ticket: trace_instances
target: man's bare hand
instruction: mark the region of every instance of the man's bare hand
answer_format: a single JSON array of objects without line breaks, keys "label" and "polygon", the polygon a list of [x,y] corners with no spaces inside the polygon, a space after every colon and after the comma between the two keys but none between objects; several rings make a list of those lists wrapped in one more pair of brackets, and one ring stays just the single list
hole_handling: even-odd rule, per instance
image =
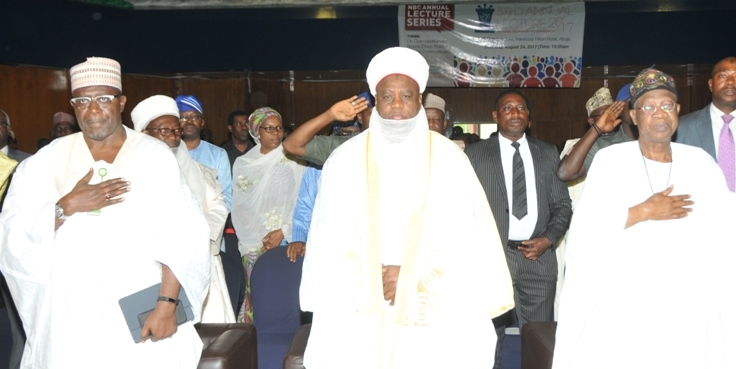
[{"label": "man's bare hand", "polygon": [[177,324],[175,312],[176,305],[170,302],[160,301],[157,304],[154,310],[147,318],[141,330],[141,339],[144,343],[150,336],[154,342],[170,337],[177,331]]},{"label": "man's bare hand", "polygon": [[387,266],[382,266],[382,278],[383,284],[384,298],[386,301],[390,301],[390,305],[394,305],[397,285],[400,270],[400,266],[392,265]]},{"label": "man's bare hand", "polygon": [[69,216],[77,212],[86,212],[96,210],[122,202],[125,198],[117,197],[123,194],[130,191],[130,182],[126,181],[122,178],[111,179],[91,186],[89,183],[93,175],[93,170],[91,167],[90,170],[75,186],[70,192],[59,200],[59,202],[63,208],[66,216]]},{"label": "man's bare hand", "polygon": [[350,121],[354,119],[357,114],[368,107],[368,101],[364,98],[359,98],[356,96],[335,103],[329,110],[333,120],[342,121]]},{"label": "man's bare hand", "polygon": [[551,246],[551,242],[548,238],[544,237],[540,237],[532,239],[526,241],[522,241],[522,246],[517,247],[527,259],[532,260],[536,260]]},{"label": "man's bare hand", "polygon": [[298,255],[299,256],[304,257],[306,248],[305,242],[293,242],[289,244],[287,250],[287,256],[291,262],[295,262]]},{"label": "man's bare hand", "polygon": [[649,220],[666,220],[684,218],[693,210],[689,207],[695,203],[690,199],[691,195],[670,195],[675,187],[671,184],[668,188],[661,192],[656,193],[643,202],[629,209],[629,216],[627,220],[626,228],[630,227],[639,222]]},{"label": "man's bare hand", "polygon": [[281,229],[277,229],[269,232],[262,240],[263,245],[262,250],[264,252],[269,250],[280,245],[284,237],[283,233]]},{"label": "man's bare hand", "polygon": [[617,101],[612,104],[598,119],[594,124],[598,127],[602,133],[608,133],[613,131],[622,121],[619,117],[624,109],[624,104],[627,102],[621,101]]}]

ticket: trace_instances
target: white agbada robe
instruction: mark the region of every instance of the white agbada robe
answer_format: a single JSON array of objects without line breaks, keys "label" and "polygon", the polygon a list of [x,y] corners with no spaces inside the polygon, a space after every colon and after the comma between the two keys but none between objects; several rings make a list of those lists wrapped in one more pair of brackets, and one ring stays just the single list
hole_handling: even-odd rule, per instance
[{"label": "white agbada robe", "polygon": [[[732,291],[736,274],[732,265],[735,246],[731,231],[735,223],[733,195],[727,189],[723,175],[711,157],[700,148],[671,143],[672,165],[656,162],[643,160],[638,141],[609,146],[597,154],[585,181],[585,187],[573,218],[567,242],[567,264],[565,284],[562,294],[553,365],[554,369],[593,368],[734,368],[735,362],[733,357],[736,308]],[[688,216],[674,220],[641,222],[624,230],[629,208],[646,201],[653,193],[665,190],[668,182],[675,187],[671,195],[690,194],[694,204]]]},{"label": "white agbada robe", "polygon": [[220,248],[228,212],[221,184],[217,180],[217,171],[202,164],[192,159],[185,144],[182,140],[177,148],[172,149],[182,172],[196,199],[209,225],[210,233],[210,249],[211,255],[210,286],[202,308],[202,323],[235,323],[235,318],[226,283],[220,252]]},{"label": "white agbada robe", "polygon": [[[126,140],[113,163],[104,165],[107,170],[104,180],[122,177],[131,183],[124,202],[101,209],[98,214],[74,213],[54,232],[55,203],[72,189],[91,167],[99,168],[101,162],[95,163],[81,133],[57,139],[21,164],[15,173],[0,219],[0,268],[6,277],[25,328],[27,338],[22,368],[196,368],[203,345],[193,326],[200,319],[202,303],[209,283],[210,262],[208,245],[209,228],[169,148],[160,141],[126,128]],[[161,263],[170,268],[186,292],[194,309],[195,321],[180,325],[173,336],[165,340],[135,344],[119,307],[118,299],[161,282]],[[97,183],[102,179],[97,168],[91,183]]]},{"label": "white agbada robe", "polygon": [[[408,137],[399,144],[390,143],[384,135],[383,121],[375,110],[372,115],[370,129],[346,142],[333,152],[324,167],[309,233],[300,291],[300,302],[303,310],[315,312],[304,360],[306,368],[492,368],[496,336],[492,319],[513,307],[513,294],[510,276],[493,216],[482,188],[465,154],[451,141],[427,129],[426,114],[422,108],[416,118],[401,124],[415,124]],[[381,265],[401,265],[395,305],[390,307],[383,297]],[[478,360],[478,353],[491,353]],[[372,194],[369,188],[381,189]]]}]

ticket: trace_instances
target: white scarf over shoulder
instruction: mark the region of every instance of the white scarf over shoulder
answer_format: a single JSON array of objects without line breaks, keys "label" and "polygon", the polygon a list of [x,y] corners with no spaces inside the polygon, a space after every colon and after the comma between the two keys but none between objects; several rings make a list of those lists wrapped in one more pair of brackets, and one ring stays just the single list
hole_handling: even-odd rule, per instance
[{"label": "white scarf over shoulder", "polygon": [[238,237],[239,249],[242,255],[263,247],[262,238],[271,231],[281,229],[286,237],[291,235],[291,229],[293,214],[302,176],[306,168],[303,162],[295,160],[292,156],[286,156],[282,146],[277,147],[265,155],[261,153],[262,146],[259,144],[235,161],[233,168],[233,193],[232,220]]}]

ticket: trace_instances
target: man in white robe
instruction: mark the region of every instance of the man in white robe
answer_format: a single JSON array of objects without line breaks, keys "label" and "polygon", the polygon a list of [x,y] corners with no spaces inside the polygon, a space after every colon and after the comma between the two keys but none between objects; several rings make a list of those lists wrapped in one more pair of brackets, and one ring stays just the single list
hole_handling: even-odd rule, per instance
[{"label": "man in white robe", "polygon": [[[121,115],[127,99],[122,94],[120,66],[116,61],[104,58],[90,58],[71,68],[72,103],[82,131],[56,140],[17,167],[0,219],[0,268],[6,277],[28,336],[22,362],[22,368],[196,368],[203,343],[192,325],[200,319],[202,303],[209,283],[209,249],[200,245],[207,244],[209,231],[205,220],[169,149],[160,141],[123,127]],[[142,343],[135,343],[119,305],[120,299],[159,283],[161,287],[154,309],[141,328]],[[189,297],[194,313],[194,321],[177,326],[174,309],[181,289]]]},{"label": "man in white robe", "polygon": [[[594,368],[734,368],[735,303],[732,291],[736,275],[732,264],[735,255],[733,238],[730,233],[734,223],[734,200],[717,165],[703,149],[669,142],[677,127],[679,107],[673,78],[659,71],[649,69],[642,72],[632,84],[631,117],[639,129],[639,141],[617,144],[601,150],[595,157],[587,177],[585,187],[572,220],[568,241],[566,279],[562,294],[553,365],[555,369]],[[608,111],[608,120],[616,117]]]},{"label": "man in white robe", "polygon": [[131,117],[136,131],[143,132],[164,142],[170,147],[175,156],[180,168],[190,187],[209,225],[210,231],[210,240],[209,245],[211,256],[210,287],[202,309],[202,323],[235,323],[235,318],[226,283],[220,252],[220,246],[228,213],[224,195],[221,184],[217,180],[217,171],[191,159],[188,151],[181,137],[181,129],[179,125],[179,111],[175,100],[167,96],[155,95],[140,102],[131,112]]},{"label": "man in white robe", "polygon": [[[378,54],[368,66],[367,81],[377,101],[369,129],[337,148],[325,164],[309,234],[310,246],[305,256],[300,294],[301,309],[314,312],[311,332],[305,353],[304,366],[311,369],[336,368],[492,368],[494,355],[478,355],[484,352],[492,353],[496,338],[492,318],[510,310],[514,303],[510,276],[493,218],[482,188],[466,156],[455,144],[441,135],[429,131],[425,112],[421,105],[421,94],[427,83],[429,65],[419,53],[405,48],[390,48]],[[446,196],[446,188],[453,188],[459,196]],[[349,206],[345,206],[345,198],[351,198]]]}]

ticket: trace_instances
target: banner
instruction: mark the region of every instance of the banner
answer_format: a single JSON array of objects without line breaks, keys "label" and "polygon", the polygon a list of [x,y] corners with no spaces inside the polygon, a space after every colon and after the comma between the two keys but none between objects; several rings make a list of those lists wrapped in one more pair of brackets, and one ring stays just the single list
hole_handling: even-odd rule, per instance
[{"label": "banner", "polygon": [[419,51],[430,64],[429,87],[499,87],[524,88],[528,87],[559,88],[579,87],[582,67],[582,54],[585,7],[583,2],[567,3],[427,4],[399,5],[399,45]]}]

